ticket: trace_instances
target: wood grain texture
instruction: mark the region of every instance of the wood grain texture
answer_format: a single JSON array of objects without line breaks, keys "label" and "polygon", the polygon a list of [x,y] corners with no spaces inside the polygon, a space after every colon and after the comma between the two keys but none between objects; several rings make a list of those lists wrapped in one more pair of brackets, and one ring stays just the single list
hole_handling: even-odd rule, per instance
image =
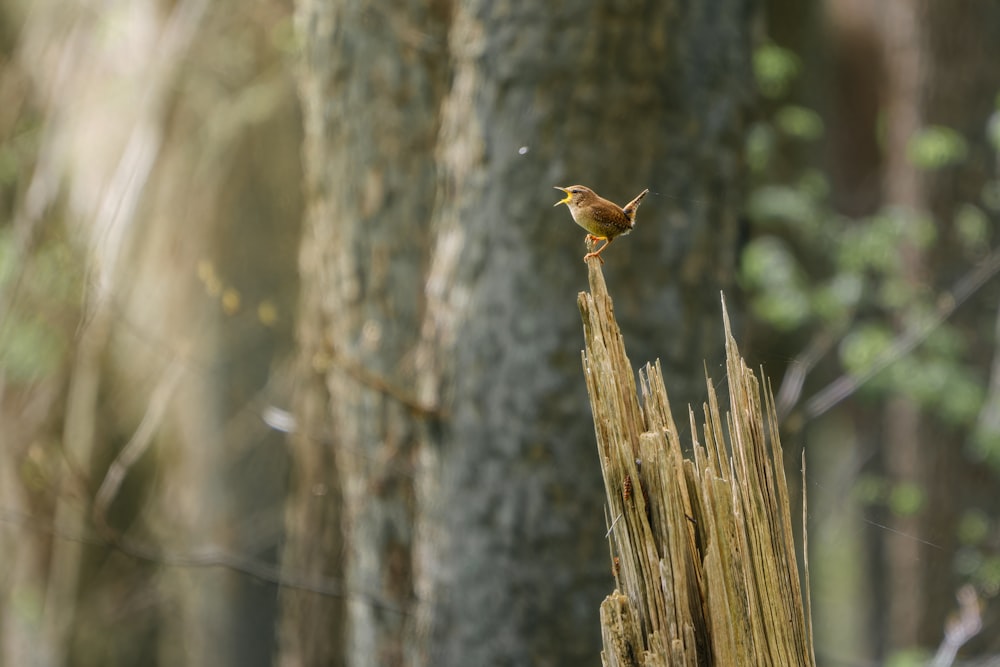
[{"label": "wood grain texture", "polygon": [[588,261],[591,292],[578,295],[586,341],[583,365],[590,397],[606,494],[616,589],[601,606],[604,665],[813,665],[811,627],[804,606],[776,416],[769,385],[760,381],[741,359],[724,309],[729,410],[722,409],[711,378],[706,378],[708,398],[700,428],[693,409],[689,411],[691,442],[684,450],[670,408],[660,363],[648,364],[640,371],[637,386],[599,263]]}]

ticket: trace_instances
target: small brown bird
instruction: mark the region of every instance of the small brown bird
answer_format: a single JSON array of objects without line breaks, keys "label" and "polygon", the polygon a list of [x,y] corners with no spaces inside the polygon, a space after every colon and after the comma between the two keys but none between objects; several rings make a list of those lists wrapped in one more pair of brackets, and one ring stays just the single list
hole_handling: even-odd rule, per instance
[{"label": "small brown bird", "polygon": [[595,242],[600,239],[605,239],[605,244],[595,251],[585,255],[584,260],[596,257],[603,263],[602,253],[614,239],[632,231],[635,223],[636,212],[641,201],[650,190],[646,189],[624,207],[620,207],[614,203],[599,196],[589,188],[581,185],[554,188],[565,193],[566,197],[554,205],[566,203],[575,222],[588,232],[587,240]]}]

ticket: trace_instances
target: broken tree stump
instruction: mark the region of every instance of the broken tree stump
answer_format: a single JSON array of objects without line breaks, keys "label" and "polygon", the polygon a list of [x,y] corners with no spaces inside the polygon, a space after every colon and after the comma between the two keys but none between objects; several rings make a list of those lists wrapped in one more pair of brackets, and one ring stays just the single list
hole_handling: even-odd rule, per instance
[{"label": "broken tree stump", "polygon": [[694,409],[689,408],[690,455],[686,458],[671,411],[659,361],[640,369],[637,388],[599,262],[588,261],[590,292],[578,295],[586,342],[583,360],[607,498],[609,537],[616,590],[600,605],[605,667],[640,665],[665,666],[814,665],[811,621],[798,570],[790,506],[775,411],[769,383],[759,381],[740,356],[723,302],[729,410],[722,410],[711,378],[706,378],[708,397],[699,426]]}]

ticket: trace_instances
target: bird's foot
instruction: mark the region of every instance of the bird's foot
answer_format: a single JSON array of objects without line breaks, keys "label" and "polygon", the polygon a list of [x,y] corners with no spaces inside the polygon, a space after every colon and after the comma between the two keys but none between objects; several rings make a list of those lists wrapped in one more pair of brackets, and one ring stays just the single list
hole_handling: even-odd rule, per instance
[{"label": "bird's foot", "polygon": [[599,252],[590,252],[584,256],[583,260],[586,262],[588,259],[596,257],[600,262],[603,266],[604,261]]}]

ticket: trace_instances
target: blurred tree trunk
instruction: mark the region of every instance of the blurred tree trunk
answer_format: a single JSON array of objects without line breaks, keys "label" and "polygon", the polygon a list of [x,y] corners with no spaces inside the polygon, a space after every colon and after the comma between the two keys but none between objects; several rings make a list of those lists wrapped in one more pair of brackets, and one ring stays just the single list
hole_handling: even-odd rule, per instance
[{"label": "blurred tree trunk", "polygon": [[[993,157],[981,139],[1000,90],[996,66],[1000,59],[1000,4],[975,0],[941,3],[928,0],[908,4],[897,0],[886,17],[887,75],[892,84],[887,92],[886,125],[889,135],[886,169],[887,202],[930,213],[937,222],[939,240],[924,254],[908,258],[908,276],[915,289],[925,289],[932,275],[947,285],[967,271],[971,258],[963,252],[955,222],[961,206],[979,203],[985,181],[996,177]],[[889,567],[887,633],[891,647],[936,646],[940,641],[960,583],[953,575],[960,517],[971,507],[997,512],[996,494],[981,465],[974,464],[956,443],[965,443],[970,424],[960,428],[925,417],[911,401],[888,405],[886,465],[894,479],[914,479],[926,490],[925,511],[893,527],[910,535],[929,535],[940,548],[929,551],[914,540],[893,533],[885,536]],[[908,158],[906,129],[915,129],[913,122],[922,127],[941,126],[956,130],[966,141],[970,151],[956,167],[920,172]],[[958,312],[950,324],[966,334],[971,354],[985,365],[992,350],[982,342],[989,340],[998,293],[994,289],[985,291]]]},{"label": "blurred tree trunk", "polygon": [[[303,435],[296,446],[296,509],[289,510],[286,568],[326,573],[342,562],[346,597],[316,605],[333,615],[305,619],[343,637],[343,647],[317,630],[283,619],[281,662],[365,665],[576,664],[599,655],[598,603],[610,587],[599,471],[580,369],[582,335],[573,304],[586,282],[581,232],[563,209],[551,210],[558,196],[551,186],[584,183],[622,203],[647,186],[656,193],[644,203],[635,233],[608,251],[606,273],[631,350],[638,359],[662,357],[673,394],[686,401],[702,397],[704,360],[721,359],[717,292],[732,283],[736,253],[743,119],[750,96],[750,6],[747,2],[664,3],[644,13],[610,3],[574,2],[554,9],[471,0],[441,4],[301,0],[298,13],[307,52],[300,86],[305,106],[309,211],[301,260],[303,295],[299,335],[303,362],[325,381],[301,396],[300,421],[321,401],[329,401],[330,433]],[[286,592],[284,612],[302,620],[304,593]],[[340,525],[330,497],[310,497],[317,483],[340,492]]]},{"label": "blurred tree trunk", "polygon": [[[431,217],[436,190],[434,146],[439,126],[438,110],[447,78],[447,53],[444,44],[448,4],[413,0],[402,4],[388,0],[300,1],[297,18],[305,40],[305,66],[300,79],[306,130],[305,156],[308,209],[300,262],[303,281],[299,337],[302,371],[324,378],[322,383],[307,380],[300,391],[297,412],[302,431],[294,443],[295,491],[286,517],[288,536],[283,565],[287,573],[340,575],[347,597],[317,600],[315,591],[284,592],[279,665],[399,665],[414,594],[412,563],[415,518],[415,460],[419,435],[433,417],[434,407],[425,410],[415,396],[414,356],[422,311]],[[330,412],[326,420],[316,412],[321,404]]]},{"label": "blurred tree trunk", "polygon": [[[924,123],[920,92],[926,70],[926,55],[921,41],[918,3],[907,0],[893,0],[886,4],[883,28],[886,79],[883,91],[883,107],[886,118],[886,155],[883,174],[884,202],[913,216],[926,209],[921,173],[910,159],[908,144]],[[927,587],[921,571],[926,546],[912,537],[924,534],[919,516],[915,513],[891,518],[892,529],[900,532],[883,535],[885,559],[886,613],[883,617],[883,645],[891,650],[917,645],[921,616],[928,611]],[[928,442],[919,407],[910,398],[901,395],[888,398],[884,414],[882,461],[889,479],[896,483],[927,484],[929,469],[925,467],[932,442]],[[917,247],[906,245],[899,249],[902,262],[902,279],[911,289],[918,290],[926,278],[926,259]],[[893,324],[901,332],[907,325],[903,317]]]}]

